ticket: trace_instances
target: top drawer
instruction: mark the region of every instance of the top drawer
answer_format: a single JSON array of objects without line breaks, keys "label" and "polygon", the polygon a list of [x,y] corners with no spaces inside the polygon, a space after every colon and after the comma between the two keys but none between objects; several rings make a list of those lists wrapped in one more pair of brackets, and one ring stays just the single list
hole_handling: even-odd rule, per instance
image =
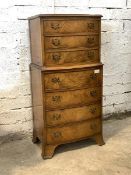
[{"label": "top drawer", "polygon": [[48,21],[44,21],[44,32],[47,33],[89,33],[87,32],[92,33],[98,33],[99,31],[100,21],[98,20],[88,19],[90,20],[69,20],[63,21],[65,20],[60,21],[62,20]]}]

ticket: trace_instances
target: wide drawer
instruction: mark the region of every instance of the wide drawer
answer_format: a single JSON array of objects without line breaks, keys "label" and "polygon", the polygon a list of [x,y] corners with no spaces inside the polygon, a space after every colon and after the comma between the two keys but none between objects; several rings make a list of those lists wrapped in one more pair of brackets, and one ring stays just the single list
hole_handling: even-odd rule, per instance
[{"label": "wide drawer", "polygon": [[56,21],[44,21],[44,32],[47,33],[74,33],[89,32],[93,32],[95,33],[99,32],[99,26],[100,22],[97,20],[72,20],[60,21],[54,20]]},{"label": "wide drawer", "polygon": [[101,99],[101,92],[102,88],[100,87],[96,87],[98,88],[93,88],[77,90],[60,92],[56,92],[46,93],[45,95],[45,99],[46,109],[63,108],[67,108],[73,106],[85,104],[89,104],[93,102],[95,102]]},{"label": "wide drawer", "polygon": [[52,126],[59,125],[67,123],[77,122],[79,121],[86,120],[98,117],[102,116],[101,115],[101,103],[97,103],[97,104],[90,105],[88,106],[84,106],[75,108],[59,110],[51,111],[47,111],[46,114],[46,121],[47,126]]},{"label": "wide drawer", "polygon": [[91,136],[100,132],[101,130],[101,123],[100,118],[96,118],[98,119],[94,119],[90,121],[86,121],[79,123],[76,124],[76,123],[72,125],[68,125],[63,127],[59,127],[47,128],[47,144],[54,144],[58,143],[67,142],[73,140],[75,140],[85,138],[89,136]]},{"label": "wide drawer", "polygon": [[45,74],[44,78],[45,84],[45,89],[48,90],[65,89],[75,88],[92,87],[101,86],[102,82],[102,72],[100,68],[95,69],[95,68],[93,69],[86,70],[80,71],[71,72],[57,73],[51,73]]},{"label": "wide drawer", "polygon": [[93,49],[89,50],[84,50],[76,51],[56,52],[46,52],[45,55],[45,64],[46,66],[63,65],[72,64],[76,65],[82,63],[82,64],[85,63],[95,63],[99,62],[99,51],[96,49]]},{"label": "wide drawer", "polygon": [[86,35],[82,36],[64,36],[58,37],[60,36],[52,37],[45,37],[45,49],[60,49],[75,48],[89,48],[99,46],[99,36],[97,35],[92,35],[86,36],[88,35],[84,36]]}]

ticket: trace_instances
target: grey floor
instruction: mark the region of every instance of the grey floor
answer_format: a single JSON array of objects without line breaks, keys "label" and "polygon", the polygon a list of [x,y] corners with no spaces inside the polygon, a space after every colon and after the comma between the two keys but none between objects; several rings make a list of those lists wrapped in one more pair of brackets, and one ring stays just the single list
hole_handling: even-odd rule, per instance
[{"label": "grey floor", "polygon": [[93,141],[87,140],[61,146],[56,149],[54,157],[52,159],[44,160],[41,158],[41,154],[40,145],[36,145],[32,144],[30,137],[20,140],[13,141],[1,144],[0,145],[0,175],[131,175],[131,117],[120,120],[110,120],[104,121],[104,139],[106,143],[105,145],[101,147],[96,145]]}]

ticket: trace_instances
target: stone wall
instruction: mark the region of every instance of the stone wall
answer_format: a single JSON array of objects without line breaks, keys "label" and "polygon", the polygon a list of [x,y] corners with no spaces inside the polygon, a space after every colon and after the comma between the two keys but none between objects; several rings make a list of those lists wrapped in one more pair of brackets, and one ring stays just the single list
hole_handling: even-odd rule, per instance
[{"label": "stone wall", "polygon": [[30,82],[29,65],[30,61],[29,34],[27,17],[38,14],[58,13],[91,14],[103,14],[102,23],[102,49],[101,54],[104,65],[104,92],[103,103],[104,117],[108,116],[113,113],[125,112],[131,110],[131,0],[93,0],[45,0],[4,0],[0,5],[0,76],[0,136],[4,136],[12,133],[23,132],[32,132],[32,114],[31,101]]}]

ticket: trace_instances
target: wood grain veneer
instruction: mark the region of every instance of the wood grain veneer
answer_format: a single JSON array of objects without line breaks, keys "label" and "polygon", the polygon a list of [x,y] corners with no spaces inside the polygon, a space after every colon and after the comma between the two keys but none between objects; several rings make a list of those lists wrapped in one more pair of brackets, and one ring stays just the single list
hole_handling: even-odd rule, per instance
[{"label": "wood grain veneer", "polygon": [[36,143],[41,140],[42,146],[42,155],[43,159],[52,157],[55,149],[58,145],[88,138],[92,138],[100,145],[104,144],[102,133],[102,108],[103,74],[103,65],[100,61],[101,35],[101,15],[64,15],[39,15],[29,18],[31,57],[31,65],[30,63],[32,97],[33,113],[33,142]]}]

